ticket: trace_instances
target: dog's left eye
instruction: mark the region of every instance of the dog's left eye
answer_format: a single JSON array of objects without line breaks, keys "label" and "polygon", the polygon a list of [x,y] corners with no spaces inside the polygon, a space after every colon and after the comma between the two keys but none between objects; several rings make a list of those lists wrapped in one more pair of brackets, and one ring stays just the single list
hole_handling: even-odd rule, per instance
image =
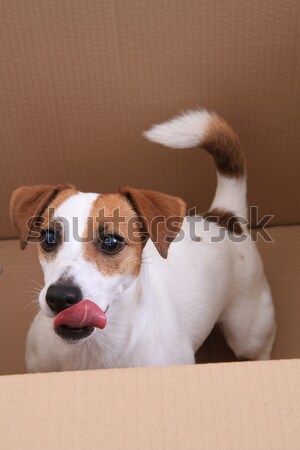
[{"label": "dog's left eye", "polygon": [[124,240],[121,236],[112,234],[110,235],[104,235],[100,236],[100,240],[101,248],[103,252],[108,254],[113,255],[119,252],[123,249],[125,245],[125,241]]},{"label": "dog's left eye", "polygon": [[56,232],[53,230],[49,229],[47,230],[43,230],[41,234],[41,247],[47,252],[49,252],[54,251],[58,244],[58,236]]}]

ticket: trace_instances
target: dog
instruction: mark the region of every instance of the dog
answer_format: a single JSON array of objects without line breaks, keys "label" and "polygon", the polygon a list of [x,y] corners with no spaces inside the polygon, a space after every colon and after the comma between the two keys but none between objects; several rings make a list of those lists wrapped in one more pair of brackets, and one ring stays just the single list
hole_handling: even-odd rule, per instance
[{"label": "dog", "polygon": [[246,181],[245,161],[238,138],[229,125],[215,113],[200,109],[187,112],[164,123],[154,126],[144,134],[149,140],[173,148],[202,148],[211,154],[216,164],[218,181],[215,196],[209,211],[203,215],[192,217],[186,216],[186,204],[182,199],[159,192],[124,187],[114,194],[81,193],[69,184],[21,187],[13,193],[10,205],[11,220],[18,233],[22,250],[28,242],[38,235],[38,251],[45,282],[39,294],[39,311],[32,323],[27,337],[26,364],[28,372],[35,372],[187,364],[195,363],[195,353],[209,335],[215,324],[219,324],[230,347],[239,359],[262,360],[270,358],[276,330],[274,310],[270,289],[264,273],[262,261],[243,218],[247,218]]}]

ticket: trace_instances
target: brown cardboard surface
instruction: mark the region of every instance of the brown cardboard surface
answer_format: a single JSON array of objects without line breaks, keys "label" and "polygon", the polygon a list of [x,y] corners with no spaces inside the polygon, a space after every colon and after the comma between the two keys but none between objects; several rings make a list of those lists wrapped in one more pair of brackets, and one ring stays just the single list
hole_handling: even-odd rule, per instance
[{"label": "brown cardboard surface", "polygon": [[[24,353],[26,334],[35,311],[34,304],[30,303],[37,295],[33,290],[38,287],[35,282],[42,283],[41,270],[39,266],[35,244],[29,244],[27,249],[22,252],[17,240],[0,241],[0,265],[4,269],[0,278],[0,315],[2,323],[0,329],[0,374],[24,373],[25,369],[24,364]],[[277,334],[272,357],[275,359],[300,358],[300,329],[299,325],[300,317],[300,226],[286,226],[284,227],[270,227],[268,231],[274,242],[268,243],[259,240],[258,245],[264,261],[266,273],[271,286],[276,310]],[[198,353],[197,358],[198,362],[206,362],[235,361],[232,351],[226,345],[220,332],[215,330],[204,344]]]},{"label": "brown cardboard surface", "polygon": [[0,238],[15,236],[7,215],[9,198],[12,190],[22,184],[72,182],[82,190],[101,192],[115,191],[120,184],[156,189],[179,195],[201,211],[206,209],[214,193],[215,171],[210,158],[199,151],[173,151],[145,142],[140,133],[153,123],[165,119],[179,111],[199,105],[217,110],[232,124],[239,134],[245,149],[248,163],[250,204],[259,205],[261,214],[276,214],[273,223],[280,224],[300,223],[298,176],[300,161],[300,143],[299,110],[300,106],[299,69],[300,42],[298,38],[300,1],[291,0],[236,0],[218,1],[196,0],[175,1],[121,0],[74,0],[0,0],[1,58],[0,85],[0,149],[1,197]]},{"label": "brown cardboard surface", "polygon": [[15,240],[9,240],[5,241],[0,241],[0,313],[1,320],[0,335],[0,374],[7,373],[21,373],[25,371],[24,357],[25,353],[25,342],[29,326],[37,309],[37,291],[43,279],[38,260],[37,250],[35,245],[28,245],[26,251],[20,251],[19,241]]},{"label": "brown cardboard surface", "polygon": [[0,411],[0,448],[4,450],[72,450],[112,449],[117,450],[185,449],[234,450],[248,449],[255,450],[300,450],[300,389],[299,384],[300,360],[288,361],[252,362],[157,368],[125,369],[47,374],[6,376],[0,377],[0,400],[2,407]]},{"label": "brown cardboard surface", "polygon": [[259,249],[265,264],[266,275],[270,283],[276,308],[277,336],[275,343],[273,354],[273,358],[291,358],[295,357],[300,358],[300,272],[300,227],[276,227],[268,229],[270,236],[274,239],[274,243],[267,244],[261,241],[259,243]]}]

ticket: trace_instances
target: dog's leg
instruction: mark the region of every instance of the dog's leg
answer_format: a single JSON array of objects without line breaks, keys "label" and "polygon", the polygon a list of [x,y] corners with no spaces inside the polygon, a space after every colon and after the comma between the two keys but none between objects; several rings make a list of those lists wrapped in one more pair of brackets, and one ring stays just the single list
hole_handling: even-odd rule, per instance
[{"label": "dog's leg", "polygon": [[229,345],[239,359],[265,360],[270,359],[276,331],[274,308],[269,288],[265,281],[264,286],[260,293],[249,292],[244,298],[240,298],[232,302],[222,316],[220,322],[226,339]]},{"label": "dog's leg", "polygon": [[272,331],[263,351],[258,355],[256,359],[259,360],[266,360],[271,359],[271,354],[275,338],[276,330],[276,326],[274,322],[273,326]]}]

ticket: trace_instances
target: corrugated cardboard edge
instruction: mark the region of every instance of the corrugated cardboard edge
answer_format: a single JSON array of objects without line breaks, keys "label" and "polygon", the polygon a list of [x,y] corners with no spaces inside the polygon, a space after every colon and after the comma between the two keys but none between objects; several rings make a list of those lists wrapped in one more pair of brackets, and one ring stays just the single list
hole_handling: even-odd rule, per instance
[{"label": "corrugated cardboard edge", "polygon": [[14,449],[57,449],[115,449],[148,449],[238,449],[300,449],[300,360],[281,360],[283,361],[254,362],[154,368],[121,369],[45,374],[5,376],[0,377],[0,389],[1,403],[0,422],[1,432],[0,449]]}]

